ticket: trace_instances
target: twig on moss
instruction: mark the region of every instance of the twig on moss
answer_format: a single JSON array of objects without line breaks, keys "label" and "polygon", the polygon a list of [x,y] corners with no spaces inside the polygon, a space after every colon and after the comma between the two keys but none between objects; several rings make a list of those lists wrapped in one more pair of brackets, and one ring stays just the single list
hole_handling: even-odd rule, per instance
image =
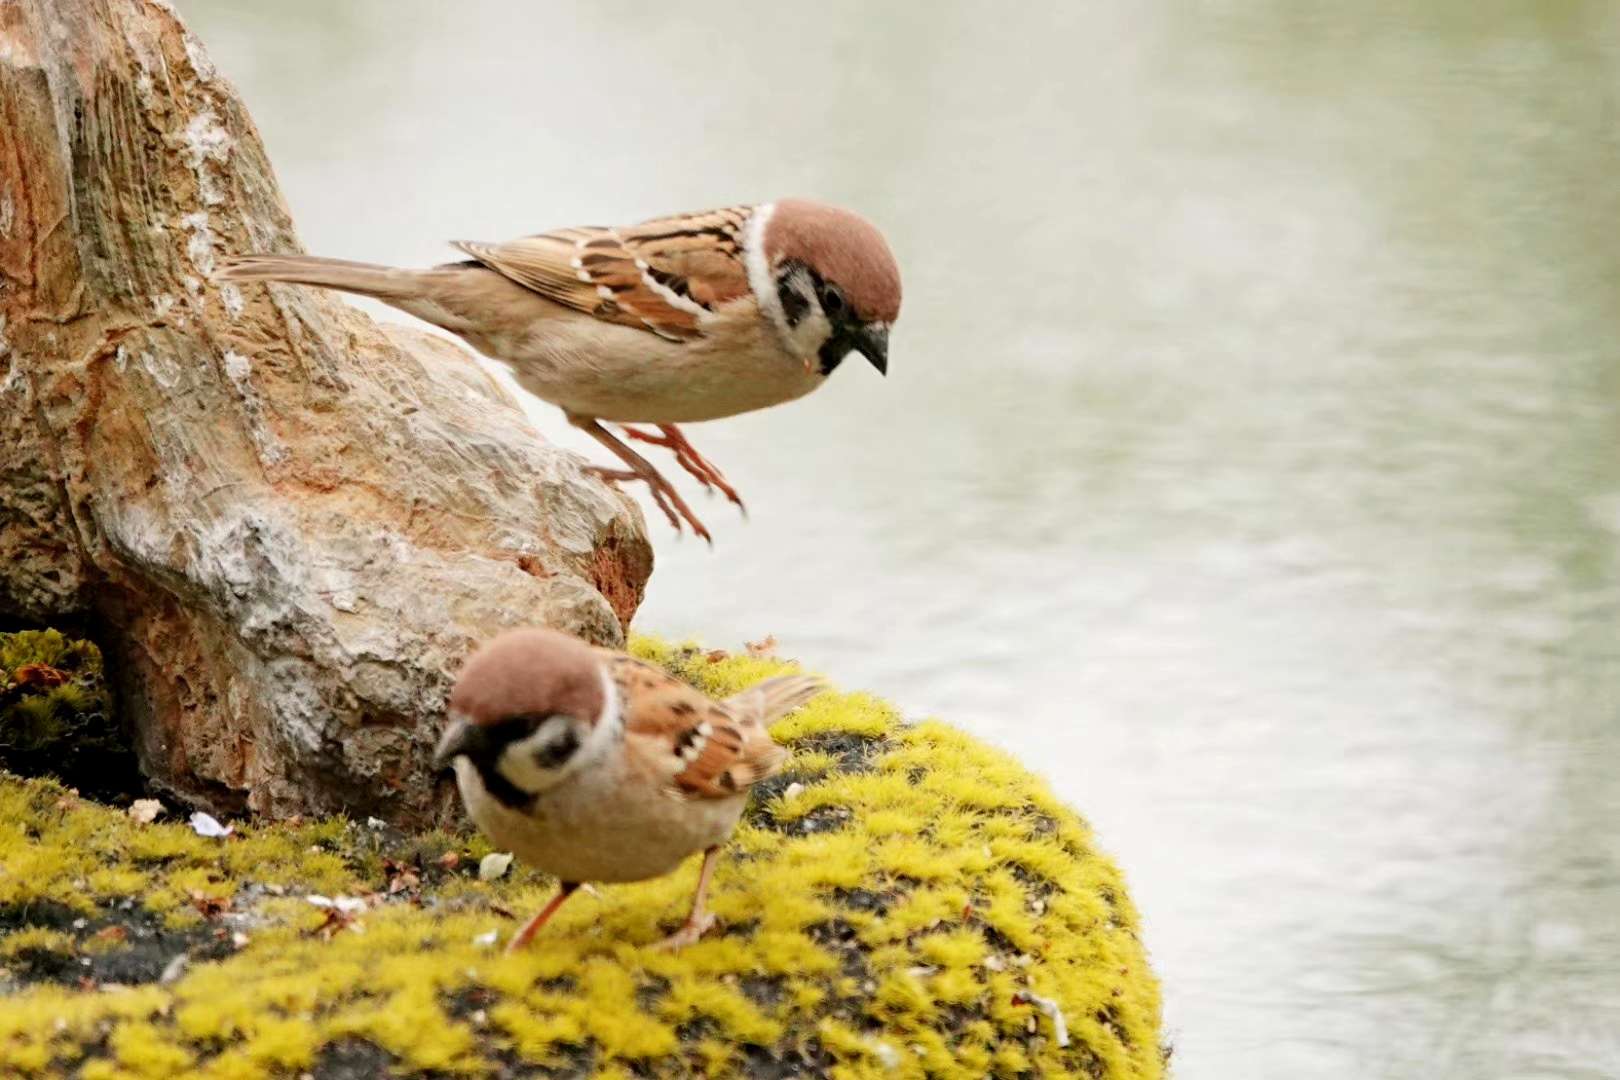
[{"label": "twig on moss", "polygon": [[1052,1021],[1055,1041],[1060,1048],[1068,1047],[1070,1042],[1066,1020],[1061,1008],[1055,1000],[1035,994],[1027,989],[1013,993],[1012,1004],[1030,1004],[1046,1014]]}]

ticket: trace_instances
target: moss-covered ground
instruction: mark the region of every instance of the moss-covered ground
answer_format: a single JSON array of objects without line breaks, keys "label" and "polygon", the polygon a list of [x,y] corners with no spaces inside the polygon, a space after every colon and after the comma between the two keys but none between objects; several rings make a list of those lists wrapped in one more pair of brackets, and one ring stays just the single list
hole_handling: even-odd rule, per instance
[{"label": "moss-covered ground", "polygon": [[[495,881],[477,875],[487,845],[473,835],[403,835],[378,822],[238,823],[228,838],[202,836],[172,812],[154,821],[88,801],[54,782],[0,775],[0,1075],[112,1078],[452,1076],[1029,1076],[1156,1077],[1162,1074],[1158,991],[1118,869],[1096,850],[1089,828],[1014,761],[939,723],[903,724],[888,705],[866,694],[826,693],[772,729],[795,753],[787,771],[763,786],[717,875],[711,903],[721,922],[709,938],[676,955],[648,947],[679,923],[696,877],[696,858],[670,878],[575,897],[524,954],[504,955],[499,944],[549,896],[553,884],[518,865]],[[641,641],[636,649],[717,695],[782,670],[775,660],[713,655]],[[1057,1002],[1067,1023],[1069,1046],[1059,1047],[1052,1020],[1017,996],[1025,990]]]}]

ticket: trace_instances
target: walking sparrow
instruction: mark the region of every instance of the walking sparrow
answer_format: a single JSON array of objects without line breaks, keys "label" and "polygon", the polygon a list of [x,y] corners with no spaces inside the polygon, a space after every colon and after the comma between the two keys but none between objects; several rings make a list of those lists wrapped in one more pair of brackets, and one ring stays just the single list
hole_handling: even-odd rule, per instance
[{"label": "walking sparrow", "polygon": [[765,725],[822,692],[820,679],[800,674],[773,678],[718,702],[647,663],[545,628],[508,631],[473,653],[460,671],[449,701],[450,721],[435,752],[438,767],[453,763],[462,799],[471,817],[494,843],[562,881],[559,893],[515,935],[508,949],[521,949],[581,883],[639,881],[669,873],[687,856],[702,849],[704,858],[690,915],[664,945],[673,949],[696,941],[714,923],[704,901],[720,847],[735,829],[751,786],[779,770],[788,752],[770,738]]}]

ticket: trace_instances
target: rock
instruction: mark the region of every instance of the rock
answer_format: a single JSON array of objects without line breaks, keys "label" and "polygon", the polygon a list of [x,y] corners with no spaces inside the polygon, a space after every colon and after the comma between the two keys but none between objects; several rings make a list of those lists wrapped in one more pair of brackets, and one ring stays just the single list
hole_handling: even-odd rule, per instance
[{"label": "rock", "polygon": [[50,625],[76,619],[96,627],[143,765],[159,788],[216,813],[372,813],[403,823],[424,823],[444,811],[426,766],[452,669],[475,642],[508,625],[546,623],[607,644],[620,642],[652,566],[640,516],[628,498],[582,473],[580,458],[546,444],[500,387],[461,349],[428,333],[381,327],[330,295],[294,287],[215,287],[209,275],[220,252],[300,249],[256,131],[243,106],[168,4],[155,0],[14,0],[0,9],[0,618]]},{"label": "rock", "polygon": [[[478,880],[486,843],[474,834],[406,836],[345,822],[244,824],[230,843],[201,839],[182,824],[136,824],[126,815],[81,801],[63,810],[58,786],[0,777],[0,865],[24,871],[0,878],[0,962],[19,982],[0,1007],[0,1075],[91,1074],[359,1077],[618,1077],[1027,1076],[1154,1080],[1165,1075],[1158,988],[1123,879],[1083,822],[1014,761],[941,723],[906,724],[872,695],[831,692],[774,725],[772,734],[794,751],[785,771],[758,793],[716,873],[710,903],[719,923],[706,939],[674,955],[654,947],[684,916],[700,861],[693,857],[672,877],[574,897],[525,952],[507,956],[498,948],[555,890],[519,860],[498,880]],[[779,662],[739,656],[713,663],[697,652],[638,642],[637,651],[719,695],[788,669]],[[213,925],[186,897],[198,874],[225,903]],[[189,954],[189,966],[166,986],[162,966],[175,953]],[[798,826],[836,807],[825,828]],[[127,928],[123,940],[106,941],[109,925]],[[252,927],[243,944],[222,933]]]}]

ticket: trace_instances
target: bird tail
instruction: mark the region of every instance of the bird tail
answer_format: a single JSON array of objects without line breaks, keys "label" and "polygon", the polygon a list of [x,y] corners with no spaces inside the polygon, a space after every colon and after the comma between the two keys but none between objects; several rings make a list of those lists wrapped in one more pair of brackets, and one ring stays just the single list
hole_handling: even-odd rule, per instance
[{"label": "bird tail", "polygon": [[755,717],[761,724],[767,724],[806,703],[827,689],[826,683],[820,676],[800,674],[772,677],[729,698],[727,703],[738,713]]},{"label": "bird tail", "polygon": [[221,260],[215,275],[217,280],[239,282],[276,281],[330,288],[386,300],[411,297],[418,291],[418,272],[359,262],[303,255],[250,254],[227,257]]}]

